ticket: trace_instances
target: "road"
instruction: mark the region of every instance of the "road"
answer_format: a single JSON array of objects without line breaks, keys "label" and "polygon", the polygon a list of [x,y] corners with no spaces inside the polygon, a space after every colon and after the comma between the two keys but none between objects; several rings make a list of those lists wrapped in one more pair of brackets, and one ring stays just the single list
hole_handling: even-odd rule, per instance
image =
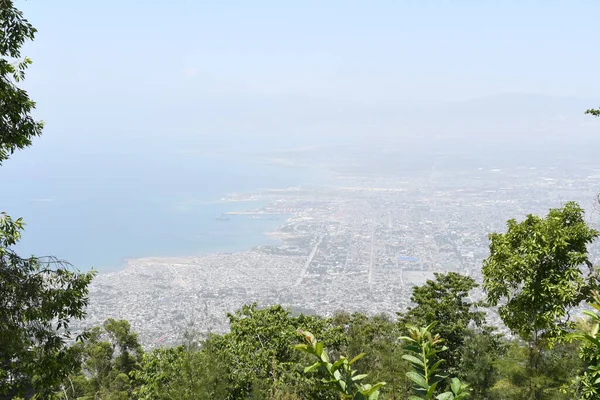
[{"label": "road", "polygon": [[306,275],[307,272],[310,264],[312,261],[317,251],[325,236],[326,235],[322,234],[313,248],[308,258],[298,279],[293,286],[295,287],[299,286]]},{"label": "road", "polygon": [[374,254],[374,240],[375,228],[373,224],[371,231],[371,235],[370,254],[370,260],[369,265],[368,278],[369,290],[371,289],[373,272]]}]

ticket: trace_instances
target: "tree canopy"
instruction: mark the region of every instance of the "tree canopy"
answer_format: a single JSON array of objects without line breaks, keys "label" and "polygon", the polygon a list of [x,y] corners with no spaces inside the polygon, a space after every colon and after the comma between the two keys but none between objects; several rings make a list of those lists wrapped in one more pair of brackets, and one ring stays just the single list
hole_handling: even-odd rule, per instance
[{"label": "tree canopy", "polygon": [[584,113],[592,115],[596,117],[600,117],[600,108],[596,109],[589,109]]},{"label": "tree canopy", "polygon": [[8,215],[0,213],[0,308],[2,312],[0,316],[0,395],[13,396],[33,392],[41,398],[46,398],[62,381],[65,376],[77,366],[73,349],[67,346],[67,341],[74,339],[69,330],[71,320],[84,318],[84,310],[88,303],[88,286],[94,273],[79,273],[73,270],[66,264],[54,258],[20,257],[12,249],[19,239],[23,225],[22,220],[12,220]]},{"label": "tree canopy", "polygon": [[482,326],[484,319],[484,313],[478,310],[469,297],[469,293],[479,286],[473,278],[453,272],[444,274],[434,273],[435,279],[426,281],[423,286],[414,286],[411,301],[416,305],[410,309],[401,319],[406,323],[424,326],[437,322],[433,329],[435,333],[439,334],[444,338],[445,344],[450,350],[446,358],[448,368],[455,372],[460,363],[462,347],[467,340],[472,327]]},{"label": "tree canopy", "polygon": [[18,87],[17,83],[24,79],[26,69],[32,63],[28,57],[21,58],[21,49],[26,40],[33,40],[37,31],[24,17],[21,11],[15,8],[12,0],[0,0],[0,165],[12,154],[17,150],[30,146],[34,137],[42,134],[43,122],[36,121],[30,113],[35,109],[35,102],[30,99],[26,91]]},{"label": "tree canopy", "polygon": [[[490,304],[499,305],[499,313],[505,325],[515,333],[528,340],[533,335],[541,335],[549,339],[559,336],[568,325],[569,309],[590,298],[591,290],[597,286],[595,271],[588,257],[587,245],[599,236],[599,232],[589,227],[584,219],[584,210],[574,202],[568,202],[561,208],[551,209],[545,219],[534,215],[529,215],[520,223],[513,219],[509,220],[507,233],[490,233],[490,254],[483,264],[484,285]],[[589,275],[585,276],[582,270],[583,265],[589,267]]]}]

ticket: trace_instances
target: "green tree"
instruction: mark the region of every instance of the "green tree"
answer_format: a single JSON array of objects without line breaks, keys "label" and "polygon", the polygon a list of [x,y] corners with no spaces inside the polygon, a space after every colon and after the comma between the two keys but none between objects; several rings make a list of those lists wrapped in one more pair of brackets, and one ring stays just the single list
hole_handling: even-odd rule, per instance
[{"label": "green tree", "polygon": [[541,399],[556,400],[569,400],[575,398],[570,391],[571,382],[582,370],[582,362],[578,358],[577,347],[572,345],[557,344],[553,348],[547,349],[539,354],[539,367],[536,371],[530,367],[531,350],[528,344],[520,340],[512,340],[506,343],[506,351],[496,362],[498,377],[494,385],[488,392],[488,399],[495,400],[529,400],[536,397]]},{"label": "green tree", "polygon": [[88,334],[84,343],[78,343],[74,348],[80,356],[82,364],[78,375],[73,376],[68,379],[63,392],[67,398],[93,399],[98,398],[111,400],[130,399],[135,388],[133,377],[133,372],[138,370],[143,356],[143,351],[138,341],[137,334],[132,332],[129,322],[110,318],[105,321],[102,327],[94,327]]},{"label": "green tree", "polygon": [[317,341],[313,334],[307,331],[298,330],[298,333],[304,337],[306,343],[302,343],[295,345],[295,349],[302,351],[317,358],[317,361],[304,369],[304,373],[315,371],[325,372],[327,377],[322,379],[320,386],[329,387],[338,393],[341,399],[374,400],[378,399],[380,394],[379,389],[385,385],[385,382],[380,382],[373,385],[361,383],[362,380],[366,378],[368,374],[356,374],[357,370],[353,369],[353,364],[367,354],[362,353],[350,360],[343,356],[335,361],[331,361],[323,343]]},{"label": "green tree", "polygon": [[596,399],[600,397],[600,299],[600,295],[594,291],[593,300],[590,304],[593,309],[584,311],[588,320],[582,320],[578,328],[569,337],[570,341],[574,339],[581,342],[581,346],[579,354],[581,358],[587,366],[574,380],[574,388],[578,398],[587,399]]},{"label": "green tree", "polygon": [[229,373],[226,361],[218,351],[212,347],[210,340],[201,347],[183,345],[173,348],[157,349],[150,353],[145,353],[139,369],[133,373],[138,387],[133,397],[143,400],[162,400],[179,399],[183,400],[204,399],[227,399],[227,386]]},{"label": "green tree", "polygon": [[88,286],[93,276],[92,272],[81,274],[73,270],[65,263],[52,258],[44,259],[34,257],[22,258],[15,253],[12,248],[19,240],[23,226],[21,219],[13,220],[2,212],[0,218],[0,308],[2,312],[0,316],[0,396],[33,395],[37,398],[49,398],[63,380],[77,365],[75,352],[65,344],[72,339],[70,324],[72,319],[81,319],[85,316],[84,310],[88,303]]},{"label": "green tree", "polygon": [[230,332],[222,336],[214,336],[208,341],[228,360],[230,371],[229,398],[265,398],[266,394],[273,391],[295,393],[305,398],[329,398],[327,394],[313,393],[314,382],[308,382],[302,368],[307,357],[294,350],[291,345],[297,338],[297,329],[308,329],[312,332],[317,332],[331,349],[338,351],[344,339],[340,328],[332,328],[330,321],[321,317],[301,315],[293,316],[290,311],[278,305],[262,309],[254,304],[244,306],[233,314],[228,314],[230,322]]},{"label": "green tree", "polygon": [[372,380],[386,382],[385,386],[380,389],[383,398],[393,400],[403,400],[407,398],[411,390],[410,382],[406,379],[405,375],[409,367],[408,363],[401,358],[404,353],[401,345],[397,339],[401,332],[398,323],[385,314],[370,317],[361,313],[337,313],[332,320],[334,326],[344,327],[345,342],[340,351],[351,359],[362,353],[367,353],[367,356],[360,358],[355,364],[355,368],[361,371],[368,371]]},{"label": "green tree", "polygon": [[413,388],[414,394],[407,399],[412,400],[429,400],[433,399],[442,400],[454,400],[463,399],[469,397],[470,393],[468,386],[463,383],[457,378],[450,379],[449,390],[436,395],[443,383],[448,377],[441,367],[446,360],[439,358],[438,354],[448,349],[442,344],[444,340],[437,334],[432,334],[432,328],[437,324],[434,322],[425,327],[417,327],[409,324],[407,327],[409,335],[400,338],[404,345],[408,353],[402,357],[411,363],[413,370],[406,373],[406,375],[413,383]]},{"label": "green tree", "polygon": [[31,145],[33,137],[41,135],[43,123],[35,121],[30,114],[35,107],[35,103],[30,99],[26,91],[18,87],[17,83],[24,79],[26,68],[32,63],[28,57],[21,58],[21,48],[27,40],[33,40],[37,31],[24,17],[21,11],[15,8],[12,0],[0,0],[0,110],[1,115],[0,122],[0,164],[18,149]]},{"label": "green tree", "polygon": [[199,333],[189,329],[185,334],[184,344],[173,348],[161,348],[145,354],[138,370],[133,371],[137,387],[134,397],[141,400],[160,400],[179,399],[183,400],[202,399],[227,399],[227,386],[229,373],[228,362],[218,350],[210,339],[201,343]]},{"label": "green tree", "polygon": [[[564,207],[550,210],[546,218],[529,215],[520,223],[513,219],[508,222],[508,229],[506,233],[493,233],[489,235],[490,243],[490,255],[483,263],[484,286],[490,303],[495,306],[502,302],[498,310],[503,321],[512,332],[519,335],[525,340],[545,338],[551,339],[561,335],[568,326],[568,311],[590,297],[591,289],[597,286],[596,272],[588,258],[587,245],[600,235],[597,231],[589,227],[585,221],[583,209],[574,202],[568,202]],[[588,265],[590,275],[584,276],[581,266]]]},{"label": "green tree", "polygon": [[[498,311],[505,325],[513,332],[529,343],[528,375],[530,384],[530,399],[543,399],[544,389],[539,383],[544,349],[573,326],[569,319],[569,311],[590,297],[590,293],[597,285],[596,272],[588,258],[587,247],[599,234],[585,223],[583,209],[573,202],[568,202],[564,207],[550,210],[546,218],[529,215],[520,224],[513,219],[508,222],[508,230],[505,234],[495,233],[490,234],[490,255],[483,263],[484,287],[491,305],[499,305]],[[583,265],[588,265],[589,275],[585,276],[582,270]]]},{"label": "green tree", "polygon": [[585,114],[589,114],[592,115],[596,117],[600,117],[600,108],[596,109],[590,109],[586,110]]},{"label": "green tree", "polygon": [[478,400],[490,399],[492,390],[500,376],[498,369],[498,364],[504,355],[506,346],[501,335],[495,334],[492,327],[487,327],[478,332],[471,332],[467,337],[461,349],[461,360],[458,369],[458,377],[468,383],[471,389],[471,399]]},{"label": "green tree", "polygon": [[485,313],[476,309],[477,305],[470,300],[469,293],[479,286],[473,278],[453,272],[443,274],[435,272],[435,280],[428,280],[423,286],[413,287],[411,301],[416,304],[400,317],[403,323],[418,326],[426,326],[435,322],[434,332],[444,338],[444,344],[449,350],[446,354],[445,368],[449,373],[456,374],[461,362],[462,348],[465,343],[475,332],[470,328],[481,327],[484,321]]}]

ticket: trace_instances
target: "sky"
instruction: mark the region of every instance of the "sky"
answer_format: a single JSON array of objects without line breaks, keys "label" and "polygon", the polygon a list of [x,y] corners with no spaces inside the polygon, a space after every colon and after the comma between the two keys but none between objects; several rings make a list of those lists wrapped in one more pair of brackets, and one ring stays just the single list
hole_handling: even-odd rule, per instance
[{"label": "sky", "polygon": [[[235,138],[227,146],[245,148],[244,138],[255,137],[257,149],[270,140],[277,146],[300,144],[302,138],[343,137],[354,129],[360,132],[358,115],[413,104],[463,100],[504,93],[527,93],[597,99],[600,89],[600,80],[595,79],[600,58],[597,48],[600,2],[593,0],[565,1],[470,0],[406,1],[270,1],[114,0],[92,1],[60,0],[15,1],[39,32],[34,42],[27,45],[24,53],[34,60],[25,85],[38,104],[38,113],[47,123],[47,133],[57,141],[61,139],[92,148],[111,146],[117,139],[121,144],[115,151],[156,143],[157,149],[177,151],[223,144],[224,138]],[[369,121],[368,129],[380,129],[386,123]]]}]

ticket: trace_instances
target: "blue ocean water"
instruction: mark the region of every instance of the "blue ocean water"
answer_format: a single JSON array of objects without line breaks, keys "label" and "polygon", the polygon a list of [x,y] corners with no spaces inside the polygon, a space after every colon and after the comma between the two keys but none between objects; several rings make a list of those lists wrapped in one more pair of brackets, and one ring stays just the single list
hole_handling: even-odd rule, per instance
[{"label": "blue ocean water", "polygon": [[128,258],[152,256],[184,256],[212,252],[234,252],[273,242],[263,233],[275,230],[283,221],[232,216],[229,221],[216,220],[223,212],[244,210],[257,204],[219,201],[226,194],[268,188],[282,188],[297,185],[318,183],[322,178],[320,173],[308,170],[275,167],[239,157],[161,154],[143,155],[132,153],[112,154],[110,158],[94,152],[65,158],[47,159],[42,162],[20,161],[0,168],[0,179],[5,189],[0,209],[15,218],[22,216],[27,225],[18,249],[20,254],[53,255],[66,260],[83,270],[93,267],[101,272],[121,267]]}]

